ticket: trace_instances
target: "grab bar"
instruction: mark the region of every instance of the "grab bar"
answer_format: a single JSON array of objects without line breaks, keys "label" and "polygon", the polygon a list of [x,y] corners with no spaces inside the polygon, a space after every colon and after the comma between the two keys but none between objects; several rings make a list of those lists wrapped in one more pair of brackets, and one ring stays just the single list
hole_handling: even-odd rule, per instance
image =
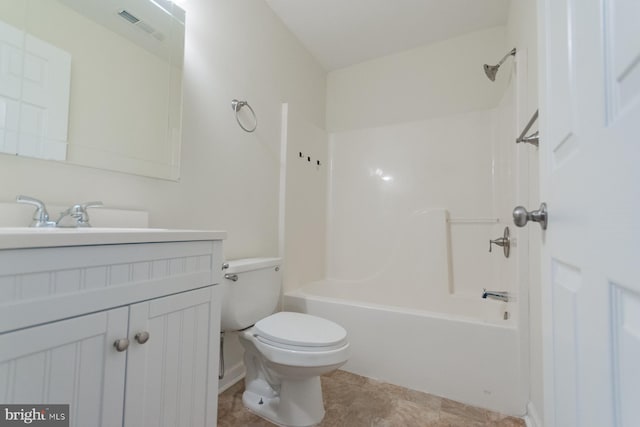
[{"label": "grab bar", "polygon": [[461,217],[455,218],[448,218],[446,222],[453,224],[494,224],[500,222],[500,218],[465,218]]},{"label": "grab bar", "polygon": [[525,136],[537,119],[539,113],[537,109],[529,121],[520,135],[516,140],[516,144],[522,142],[531,144],[537,147],[539,146],[539,133],[540,132],[536,131],[532,134],[528,136]]},{"label": "grab bar", "polygon": [[[254,111],[247,101],[240,101],[234,98],[231,103],[232,108],[235,113],[235,117],[238,124],[244,131],[250,133],[256,130],[257,126],[257,117]],[[239,111],[245,106],[248,108],[253,116],[254,124],[253,128],[249,129],[243,126],[238,116]]]}]

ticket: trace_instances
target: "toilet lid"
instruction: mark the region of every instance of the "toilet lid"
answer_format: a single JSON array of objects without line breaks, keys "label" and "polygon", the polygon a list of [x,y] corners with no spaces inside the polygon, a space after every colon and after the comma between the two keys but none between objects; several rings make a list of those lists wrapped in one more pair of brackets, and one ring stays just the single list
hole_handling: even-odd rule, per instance
[{"label": "toilet lid", "polygon": [[254,327],[254,334],[260,337],[276,343],[297,346],[322,347],[334,346],[346,340],[346,330],[339,325],[326,319],[306,314],[291,312],[279,312],[265,318],[257,322]]}]

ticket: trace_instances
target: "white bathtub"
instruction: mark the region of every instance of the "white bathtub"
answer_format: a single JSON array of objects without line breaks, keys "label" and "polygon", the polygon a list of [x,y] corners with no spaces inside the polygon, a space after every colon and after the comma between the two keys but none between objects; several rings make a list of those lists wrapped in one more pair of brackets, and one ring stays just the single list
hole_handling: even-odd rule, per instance
[{"label": "white bathtub", "polygon": [[304,312],[329,319],[342,325],[348,331],[352,354],[343,369],[361,375],[512,415],[525,414],[526,399],[520,363],[518,335],[513,317],[504,321],[504,314],[511,304],[477,298],[459,298],[451,296],[437,299],[413,293],[410,300],[402,300],[404,293],[395,293],[389,287],[383,296],[371,290],[385,288],[378,286],[326,280],[312,283],[284,295],[285,310]]}]

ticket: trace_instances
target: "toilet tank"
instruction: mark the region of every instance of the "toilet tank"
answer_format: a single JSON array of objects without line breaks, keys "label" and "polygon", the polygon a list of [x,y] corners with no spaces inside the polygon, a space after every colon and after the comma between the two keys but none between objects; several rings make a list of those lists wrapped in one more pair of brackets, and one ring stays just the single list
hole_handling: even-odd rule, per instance
[{"label": "toilet tank", "polygon": [[[222,290],[222,304],[221,331],[230,331],[243,329],[270,315],[276,310],[280,297],[282,278],[282,272],[280,268],[281,258],[250,258],[248,259],[228,260],[229,267],[223,271]],[[236,281],[229,279],[237,277]]]}]

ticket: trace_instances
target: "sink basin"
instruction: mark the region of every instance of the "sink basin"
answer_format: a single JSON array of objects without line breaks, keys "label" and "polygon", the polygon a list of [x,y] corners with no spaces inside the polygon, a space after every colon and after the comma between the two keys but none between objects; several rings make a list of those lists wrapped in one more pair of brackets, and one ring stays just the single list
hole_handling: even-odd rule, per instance
[{"label": "sink basin", "polygon": [[210,240],[221,240],[226,238],[226,232],[222,231],[145,228],[45,228],[21,227],[0,227],[0,249],[20,249],[42,247],[73,246],[114,244],[122,244]]}]

